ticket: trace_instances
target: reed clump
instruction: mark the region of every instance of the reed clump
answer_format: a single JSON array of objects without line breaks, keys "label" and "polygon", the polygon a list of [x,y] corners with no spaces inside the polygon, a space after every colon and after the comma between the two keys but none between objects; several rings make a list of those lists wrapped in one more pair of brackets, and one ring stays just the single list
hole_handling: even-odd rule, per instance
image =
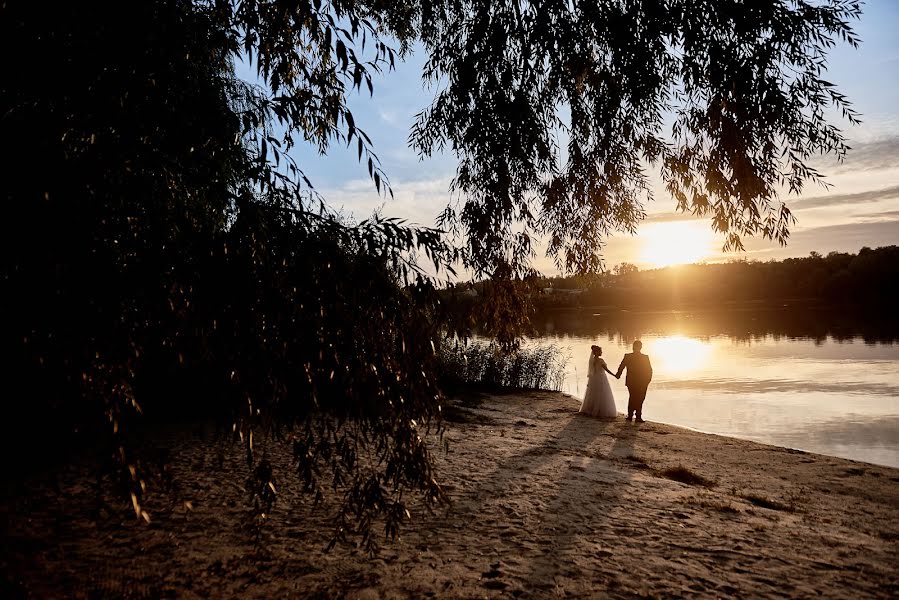
[{"label": "reed clump", "polygon": [[440,349],[439,360],[442,383],[446,386],[474,385],[494,389],[534,389],[558,391],[562,388],[565,368],[571,355],[568,351],[555,345],[526,347],[510,352],[504,352],[495,345],[485,342],[469,342],[454,341],[444,344]]}]

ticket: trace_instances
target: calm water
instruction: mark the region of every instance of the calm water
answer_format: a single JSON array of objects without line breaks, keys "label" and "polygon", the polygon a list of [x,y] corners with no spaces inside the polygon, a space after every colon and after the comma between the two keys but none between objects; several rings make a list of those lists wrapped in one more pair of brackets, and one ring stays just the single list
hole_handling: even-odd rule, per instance
[{"label": "calm water", "polygon": [[[581,399],[585,387],[586,369],[591,344],[601,345],[612,372],[635,338],[641,339],[654,367],[654,376],[644,407],[644,419],[680,425],[705,431],[899,468],[899,337],[894,317],[864,320],[853,314],[812,310],[781,309],[772,311],[741,310],[709,312],[630,313],[562,312],[548,313],[537,320],[544,333],[529,342],[533,344],[555,344],[572,353],[562,390]],[[619,412],[627,409],[627,391],[622,380],[611,379]]]}]

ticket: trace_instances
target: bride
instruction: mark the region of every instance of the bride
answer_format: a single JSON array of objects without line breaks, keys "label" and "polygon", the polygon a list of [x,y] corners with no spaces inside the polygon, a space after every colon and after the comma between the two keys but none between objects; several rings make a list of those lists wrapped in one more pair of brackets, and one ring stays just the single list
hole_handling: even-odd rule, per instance
[{"label": "bride", "polygon": [[596,417],[612,418],[618,415],[611,387],[607,375],[615,375],[608,369],[606,361],[602,358],[602,348],[593,344],[588,366],[588,378],[584,399],[579,412]]}]

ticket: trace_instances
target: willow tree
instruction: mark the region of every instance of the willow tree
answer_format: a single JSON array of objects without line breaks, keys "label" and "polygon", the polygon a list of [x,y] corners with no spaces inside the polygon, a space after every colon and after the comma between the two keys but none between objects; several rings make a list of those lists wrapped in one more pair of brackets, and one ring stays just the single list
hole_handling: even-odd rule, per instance
[{"label": "willow tree", "polygon": [[481,275],[505,268],[519,274],[528,269],[534,232],[549,236],[549,252],[565,270],[587,272],[599,269],[601,241],[614,231],[633,231],[644,215],[644,202],[652,199],[647,170],[656,166],[679,210],[711,218],[714,230],[726,233],[728,249],[742,248],[741,237],[758,235],[786,244],[793,219],[778,190],[800,191],[805,183],[822,178],[806,161],[816,154],[831,153],[842,159],[848,148],[838,128],[826,119],[826,110],[832,105],[854,124],[857,118],[846,98],[824,76],[827,52],[837,41],[858,45],[849,21],[860,16],[859,2],[840,0],[812,2],[774,0],[760,2],[679,0],[587,2],[498,2],[475,0],[434,5],[423,17],[423,35],[429,54],[424,77],[439,86],[433,104],[421,113],[411,132],[414,146],[426,154],[449,145],[460,159],[454,186],[462,201],[444,213],[444,222],[459,229],[466,239],[468,265]]},{"label": "willow tree", "polygon": [[[38,446],[58,452],[61,432],[107,437],[138,516],[147,470],[125,437],[138,431],[141,419],[195,414],[220,416],[244,435],[258,501],[271,503],[270,466],[253,453],[252,432],[291,430],[300,477],[313,493],[327,474],[346,494],[340,525],[367,534],[376,515],[386,516],[389,532],[406,514],[401,492],[412,487],[437,500],[440,493],[419,428],[440,418],[433,346],[440,329],[433,284],[417,259],[429,260],[439,272],[460,257],[467,268],[509,287],[531,271],[535,234],[549,238],[549,252],[565,270],[587,272],[600,268],[602,240],[614,230],[634,231],[651,196],[647,169],[658,168],[678,209],[709,217],[734,248],[749,234],[786,242],[793,218],[777,193],[821,178],[806,162],[815,153],[845,154],[845,141],[824,113],[832,103],[854,122],[848,101],[823,76],[827,50],[839,41],[857,44],[849,22],[860,14],[857,1],[693,0],[554,2],[463,0],[442,2],[159,0],[128,8],[65,5],[48,10],[30,2],[6,2],[0,10],[0,49],[7,58],[0,86],[0,125],[5,147],[16,150],[5,165],[1,294],[7,303],[2,319],[5,380],[26,395],[7,396],[5,409]],[[424,75],[436,92],[411,129],[410,144],[424,155],[449,147],[460,159],[453,187],[458,196],[439,222],[461,242],[454,248],[439,231],[377,218],[353,226],[341,220],[313,189],[314,177],[291,157],[295,144],[311,144],[324,154],[334,144],[351,144],[377,192],[390,193],[389,180],[347,104],[350,94],[374,94],[373,73],[391,67],[415,46],[428,54]],[[233,63],[250,57],[263,85],[238,80]],[[359,447],[371,449],[374,463],[360,461]]]}]

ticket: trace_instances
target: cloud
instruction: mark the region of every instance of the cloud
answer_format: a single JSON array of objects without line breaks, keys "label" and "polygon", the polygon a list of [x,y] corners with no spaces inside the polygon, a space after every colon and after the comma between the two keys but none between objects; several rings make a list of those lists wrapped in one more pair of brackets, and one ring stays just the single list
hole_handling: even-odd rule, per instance
[{"label": "cloud", "polygon": [[748,238],[743,240],[748,251],[741,253],[720,253],[711,257],[711,261],[743,258],[763,260],[778,259],[807,255],[810,251],[817,251],[825,254],[832,251],[857,253],[864,246],[873,248],[899,244],[899,220],[883,221],[844,224],[795,230],[789,239],[787,246],[782,247],[771,241],[758,238]]},{"label": "cloud", "polygon": [[899,167],[899,136],[891,135],[868,141],[849,141],[850,149],[845,159],[842,163],[832,156],[822,156],[810,161],[812,165],[821,170],[825,175],[850,172],[895,168]]},{"label": "cloud", "polygon": [[404,128],[405,124],[401,118],[400,118],[397,110],[391,110],[379,109],[378,114],[379,118],[386,123],[395,127]]},{"label": "cloud", "polygon": [[698,217],[689,213],[662,213],[660,214],[649,214],[643,221],[643,223],[659,223],[683,221],[702,220],[706,220],[706,217]]},{"label": "cloud", "polygon": [[437,215],[446,206],[450,199],[449,188],[451,177],[438,176],[430,179],[408,180],[392,180],[391,185],[394,193],[394,197],[379,195],[376,191],[373,183],[367,179],[350,179],[339,187],[319,190],[330,205],[341,208],[343,212],[350,215],[357,220],[368,218],[376,210],[386,217],[398,217],[412,223],[427,226],[433,226]]},{"label": "cloud", "polygon": [[812,250],[826,254],[832,251],[856,253],[863,247],[879,247],[899,244],[899,219],[890,221],[877,221],[818,227],[794,231],[788,241],[788,245],[782,247],[773,241],[760,238],[744,238],[745,252],[718,252],[709,256],[708,261],[714,262],[738,259],[767,260],[780,260],[791,257],[807,256]]},{"label": "cloud", "polygon": [[892,221],[899,222],[899,210],[886,211],[860,214],[856,218],[865,222],[873,222]]},{"label": "cloud", "polygon": [[347,194],[364,193],[372,192],[376,191],[372,180],[368,178],[355,178],[346,180],[341,187],[336,190],[329,190],[334,192]]},{"label": "cloud", "polygon": [[[899,184],[887,187],[857,192],[785,199],[788,206],[792,211],[796,212],[825,207],[853,206],[859,204],[899,199]],[[671,212],[659,212],[649,213],[644,220],[645,223],[659,223],[697,220],[705,218],[695,216],[691,213]]]},{"label": "cloud", "polygon": [[[838,194],[795,199],[787,202],[790,209],[795,212],[817,208],[839,206],[850,206],[858,204],[899,198],[899,186],[848,194]],[[705,220],[709,217],[699,217],[690,213],[670,212],[663,212],[659,213],[649,213],[643,223],[658,223],[701,220]]]},{"label": "cloud", "polygon": [[863,246],[891,245],[899,243],[899,220],[865,223],[852,223],[796,230],[790,238],[791,242],[802,242],[815,241],[820,245],[825,246],[829,244],[859,248]]},{"label": "cloud", "polygon": [[[899,185],[880,189],[848,194],[838,194],[796,199],[788,202],[789,208],[795,212],[825,207],[852,206],[859,204],[895,199],[899,198]],[[707,220],[709,217],[698,217],[690,213],[660,213],[648,214],[642,223],[662,223],[701,220]],[[896,210],[858,215],[857,218],[896,218]]]},{"label": "cloud", "polygon": [[797,211],[815,208],[843,205],[849,205],[890,199],[899,198],[899,185],[875,190],[869,190],[862,192],[847,194],[838,194],[797,199],[790,203],[791,210]]}]

